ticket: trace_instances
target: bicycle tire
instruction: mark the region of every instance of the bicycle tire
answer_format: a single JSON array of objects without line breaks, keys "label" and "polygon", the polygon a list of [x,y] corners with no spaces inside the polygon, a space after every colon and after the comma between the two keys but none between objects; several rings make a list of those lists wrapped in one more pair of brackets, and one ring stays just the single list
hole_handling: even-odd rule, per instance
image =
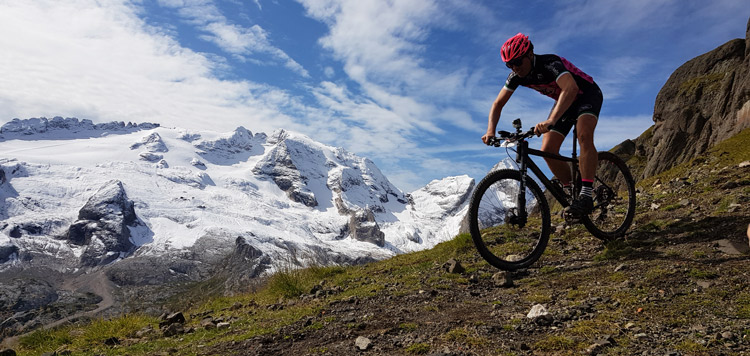
[{"label": "bicycle tire", "polygon": [[610,241],[624,236],[631,225],[635,215],[636,205],[636,192],[634,179],[624,161],[611,152],[601,151],[598,155],[598,165],[593,189],[594,209],[591,214],[582,218],[582,222],[587,230],[596,237],[605,241]]},{"label": "bicycle tire", "polygon": [[528,176],[525,183],[526,189],[528,220],[523,224],[516,224],[511,221],[516,215],[513,211],[521,180],[521,173],[516,170],[505,169],[492,172],[480,181],[473,193],[469,209],[469,224],[472,239],[480,254],[489,264],[500,269],[512,271],[530,266],[540,258],[548,243],[551,227],[550,213],[548,203],[542,191],[534,180]]}]

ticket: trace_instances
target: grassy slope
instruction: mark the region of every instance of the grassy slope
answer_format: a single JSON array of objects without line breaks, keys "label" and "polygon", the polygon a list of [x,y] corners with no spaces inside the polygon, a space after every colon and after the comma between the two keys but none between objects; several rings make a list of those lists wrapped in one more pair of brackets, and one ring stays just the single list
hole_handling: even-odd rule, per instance
[{"label": "grassy slope", "polygon": [[[174,337],[162,337],[158,330],[136,338],[136,332],[148,326],[158,329],[158,319],[146,316],[130,315],[33,333],[21,339],[17,352],[22,355],[38,355],[57,350],[71,350],[76,355],[151,355],[166,354],[199,355],[263,354],[263,349],[282,354],[345,354],[354,352],[354,339],[359,335],[369,336],[377,344],[372,354],[425,354],[444,351],[483,354],[524,354],[526,348],[542,354],[579,354],[600,338],[610,336],[614,344],[602,350],[608,354],[628,355],[649,350],[687,354],[739,354],[750,350],[750,287],[748,283],[748,255],[727,255],[712,241],[727,238],[742,242],[750,217],[750,167],[738,168],[739,163],[750,158],[750,130],[746,130],[694,160],[639,183],[638,214],[632,231],[625,240],[603,245],[578,226],[554,236],[544,256],[533,268],[514,274],[515,288],[496,288],[490,280],[496,271],[479,258],[468,235],[461,235],[430,250],[403,255],[358,267],[317,267],[275,274],[259,292],[229,297],[207,297],[182,305],[193,305],[183,310],[195,332]],[[536,326],[523,316],[536,303],[544,303],[560,322],[548,327]],[[199,323],[205,315],[230,321],[231,328],[204,330]],[[466,266],[466,273],[448,274],[441,265],[452,257]],[[118,337],[119,346],[105,346],[104,339]],[[717,335],[730,330],[734,339],[723,339]],[[570,319],[561,315],[565,312],[581,315]],[[317,297],[309,294],[313,288],[322,290]]]}]

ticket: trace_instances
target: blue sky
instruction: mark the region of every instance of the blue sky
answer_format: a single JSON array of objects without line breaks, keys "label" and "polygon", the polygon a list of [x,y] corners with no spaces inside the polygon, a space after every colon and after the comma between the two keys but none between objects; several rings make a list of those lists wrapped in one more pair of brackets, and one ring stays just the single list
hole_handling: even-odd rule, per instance
[{"label": "blue sky", "polygon": [[[488,148],[481,143],[490,106],[509,72],[498,57],[503,40],[521,31],[529,35],[537,53],[557,53],[594,77],[604,92],[605,100],[596,136],[598,149],[607,149],[628,138],[634,138],[651,125],[655,95],[679,65],[732,39],[744,37],[750,11],[746,0],[695,1],[691,0],[574,1],[368,0],[0,0],[0,123],[16,118],[65,116],[100,121],[152,122],[194,130],[231,131],[240,125],[254,132],[268,132],[280,128],[301,132],[318,141],[343,148],[372,159],[393,182],[404,191],[414,190],[434,179],[465,174],[479,179],[505,154],[503,150]],[[554,102],[529,89],[518,89],[504,111],[499,125],[506,128],[515,117],[521,117],[527,127],[545,119]]]}]

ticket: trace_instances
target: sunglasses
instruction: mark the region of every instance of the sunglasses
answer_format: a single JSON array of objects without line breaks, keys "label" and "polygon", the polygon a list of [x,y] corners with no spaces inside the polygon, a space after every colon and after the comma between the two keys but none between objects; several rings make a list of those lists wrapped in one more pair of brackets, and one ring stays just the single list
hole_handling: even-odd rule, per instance
[{"label": "sunglasses", "polygon": [[521,66],[523,64],[523,60],[525,57],[526,56],[523,56],[516,58],[506,62],[506,66],[509,68]]}]

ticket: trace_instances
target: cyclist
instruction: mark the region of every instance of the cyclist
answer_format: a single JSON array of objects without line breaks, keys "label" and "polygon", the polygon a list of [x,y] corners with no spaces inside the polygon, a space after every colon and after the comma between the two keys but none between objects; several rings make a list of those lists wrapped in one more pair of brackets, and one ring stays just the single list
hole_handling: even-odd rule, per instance
[{"label": "cyclist", "polygon": [[[534,129],[537,136],[544,135],[541,150],[550,153],[558,154],[562,143],[574,124],[577,124],[577,132],[580,148],[580,169],[582,180],[582,189],[579,196],[567,210],[575,217],[589,214],[593,208],[592,189],[598,156],[594,143],[594,132],[603,100],[601,91],[592,78],[565,59],[553,54],[535,55],[533,49],[533,45],[525,34],[519,33],[506,41],[501,48],[501,58],[511,71],[503,87],[492,105],[489,115],[487,132],[481,139],[487,145],[490,138],[495,136],[496,128],[503,108],[519,85],[528,87],[552,98],[556,101],[547,119],[537,124]],[[551,171],[565,187],[569,187],[572,179],[568,164],[563,161],[545,158]]]}]

